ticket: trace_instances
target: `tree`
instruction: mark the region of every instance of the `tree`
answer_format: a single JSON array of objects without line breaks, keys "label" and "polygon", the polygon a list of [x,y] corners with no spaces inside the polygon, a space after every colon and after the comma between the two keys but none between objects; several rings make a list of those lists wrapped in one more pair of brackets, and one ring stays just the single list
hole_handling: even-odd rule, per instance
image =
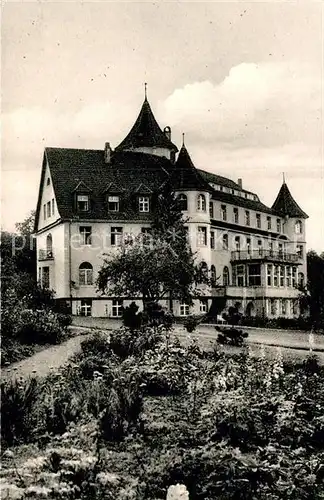
[{"label": "tree", "polygon": [[203,283],[209,285],[208,276],[201,272],[195,262],[195,256],[191,250],[187,238],[187,233],[178,202],[173,193],[170,185],[166,183],[153,197],[153,210],[151,225],[151,233],[138,236],[129,244],[124,244],[116,255],[107,255],[99,272],[97,284],[100,291],[110,295],[130,297],[142,297],[144,310],[147,310],[147,303],[157,303],[162,299],[170,298],[184,300],[187,304],[192,304],[192,300],[197,294],[197,286]]},{"label": "tree", "polygon": [[307,285],[298,289],[301,291],[300,300],[301,308],[308,310],[311,320],[312,325],[314,329],[324,329],[324,253],[319,255],[314,251],[309,251],[307,254]]}]

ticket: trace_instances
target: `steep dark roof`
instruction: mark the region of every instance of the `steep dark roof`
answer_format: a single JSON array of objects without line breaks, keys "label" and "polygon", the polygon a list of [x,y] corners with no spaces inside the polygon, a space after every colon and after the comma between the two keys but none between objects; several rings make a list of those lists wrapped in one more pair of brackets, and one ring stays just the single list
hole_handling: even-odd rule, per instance
[{"label": "steep dark roof", "polygon": [[308,218],[308,216],[299,206],[292,196],[288,187],[284,181],[279,192],[275,201],[272,207],[272,209],[283,216],[287,215],[293,217]]},{"label": "steep dark roof", "polygon": [[[91,196],[90,211],[82,213],[82,219],[104,219],[108,220],[149,219],[151,214],[138,213],[135,201],[137,196],[143,191],[143,195],[149,191],[154,192],[169,178],[170,172],[174,167],[170,161],[163,157],[137,152],[113,152],[111,156],[111,163],[105,164],[103,150],[89,150],[58,148],[45,148],[43,167],[39,194],[42,193],[46,161],[49,165],[58,211],[62,219],[73,219],[77,217],[74,208],[74,202],[75,188],[79,185],[78,191],[82,191],[85,184]],[[107,190],[115,194],[117,186],[121,186],[122,208],[120,213],[107,213],[106,200]],[[35,228],[37,230],[38,217],[40,209],[40,202],[41,196],[39,195]]]},{"label": "steep dark roof", "polygon": [[238,184],[232,180],[222,176],[209,172],[208,172],[198,169],[199,173],[203,176],[206,181],[210,183],[216,184],[227,187],[233,189],[239,190],[241,191],[242,189],[239,184]]},{"label": "steep dark roof", "polygon": [[172,151],[178,151],[178,149],[166,136],[159,126],[154,116],[148,101],[145,99],[138,117],[132,128],[126,137],[115,149],[116,151],[120,151],[131,148],[144,147],[159,147],[166,148]]},{"label": "steep dark roof", "polygon": [[193,189],[197,190],[212,191],[213,189],[195,167],[187,150],[185,146],[183,145],[180,150],[171,179],[171,182],[174,189],[181,190],[189,190]]}]

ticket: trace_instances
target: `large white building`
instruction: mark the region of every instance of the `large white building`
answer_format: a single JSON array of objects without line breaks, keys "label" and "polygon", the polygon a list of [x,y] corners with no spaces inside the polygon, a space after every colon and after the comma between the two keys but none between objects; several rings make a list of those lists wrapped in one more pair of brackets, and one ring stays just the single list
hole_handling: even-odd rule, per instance
[{"label": "large white building", "polygon": [[150,226],[152,196],[167,179],[171,180],[175,193],[179,196],[188,227],[188,233],[193,250],[197,251],[200,262],[217,281],[217,286],[207,290],[192,308],[175,301],[171,305],[176,316],[202,312],[220,313],[219,308],[234,306],[245,316],[294,317],[299,315],[296,285],[306,280],[306,249],[305,222],[307,215],[297,205],[284,181],[272,208],[265,206],[256,194],[244,188],[240,179],[236,182],[222,176],[196,169],[184,144],[179,151],[171,141],[171,129],[167,127],[162,131],[155,119],[146,97],[137,120],[127,136],[113,151],[107,142],[103,150],[90,150],[55,148],[45,148],[36,214],[35,230],[37,242],[38,278],[42,285],[55,290],[56,298],[70,303],[73,314],[113,317],[119,317],[122,306],[131,303],[130,298],[102,296],[96,292],[95,280],[102,263],[102,254],[118,248],[129,234],[135,235],[147,231]]}]

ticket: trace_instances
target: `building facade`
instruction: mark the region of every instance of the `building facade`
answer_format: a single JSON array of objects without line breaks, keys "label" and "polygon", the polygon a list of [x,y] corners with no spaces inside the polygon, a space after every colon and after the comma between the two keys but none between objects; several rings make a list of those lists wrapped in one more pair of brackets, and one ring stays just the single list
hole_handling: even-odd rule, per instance
[{"label": "building facade", "polygon": [[[150,227],[153,194],[168,180],[179,198],[188,229],[188,238],[200,264],[211,276],[215,285],[203,291],[200,299],[192,306],[174,301],[172,304],[174,315],[185,316],[192,313],[218,313],[231,307],[248,316],[284,317],[291,318],[299,315],[297,285],[306,282],[306,242],[305,223],[307,216],[298,205],[284,182],[271,208],[263,204],[257,195],[244,188],[240,179],[236,182],[222,176],[196,169],[184,144],[180,150],[171,142],[171,127],[159,128],[146,97],[139,115],[128,135],[113,151],[107,142],[103,150],[90,150],[55,148],[45,148],[36,214],[35,233],[37,242],[38,278],[41,285],[55,290],[56,298],[71,304],[73,314],[107,317],[120,317],[122,308],[134,300],[141,304],[139,298],[109,297],[100,295],[96,289],[95,281],[105,253],[114,253],[131,236],[147,232]],[[170,307],[167,300],[163,305]]]}]

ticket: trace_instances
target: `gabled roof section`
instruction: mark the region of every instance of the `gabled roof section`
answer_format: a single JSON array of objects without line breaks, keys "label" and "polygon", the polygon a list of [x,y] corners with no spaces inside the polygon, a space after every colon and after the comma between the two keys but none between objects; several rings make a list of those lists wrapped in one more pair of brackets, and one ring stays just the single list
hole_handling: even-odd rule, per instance
[{"label": "gabled roof section", "polygon": [[174,172],[171,180],[173,188],[177,190],[194,190],[213,191],[212,187],[209,184],[203,177],[198,170],[194,165],[188,152],[185,146],[183,145],[180,150],[175,166]]},{"label": "gabled roof section", "polygon": [[87,186],[83,181],[79,181],[76,186],[73,190],[73,192],[90,192],[93,190]]},{"label": "gabled roof section", "polygon": [[147,99],[145,98],[143,105],[136,121],[132,128],[126,137],[115,149],[117,151],[121,151],[141,147],[159,147],[168,149],[177,152],[178,148],[169,140],[159,126],[154,116],[149,103]]},{"label": "gabled roof section", "polygon": [[125,189],[119,186],[116,183],[112,182],[108,183],[108,184],[104,190],[104,193],[110,192],[113,193],[122,193],[124,190]]},{"label": "gabled roof section", "polygon": [[279,192],[275,201],[272,207],[272,209],[282,216],[297,217],[304,218],[305,220],[308,216],[299,206],[292,196],[288,187],[284,181]]},{"label": "gabled roof section", "polygon": [[[90,210],[82,215],[83,220],[133,220],[151,218],[150,214],[138,213],[137,209],[133,209],[131,201],[135,191],[141,183],[154,193],[159,186],[168,179],[174,167],[168,159],[159,156],[137,152],[112,152],[110,164],[105,163],[103,150],[95,150],[59,148],[50,148],[46,147],[44,155],[41,182],[42,187],[44,180],[44,174],[47,162],[50,170],[58,211],[62,220],[77,220],[79,216],[75,212],[73,200],[75,187],[82,181],[90,190],[91,199]],[[121,188],[125,199],[125,206],[129,207],[122,213],[107,213],[106,204],[107,191],[102,188],[114,185]],[[40,209],[40,194],[38,202],[36,221],[37,222]]]},{"label": "gabled roof section", "polygon": [[140,183],[140,184],[135,190],[136,193],[147,194],[151,194],[152,192],[152,190],[146,185],[144,183]]}]

